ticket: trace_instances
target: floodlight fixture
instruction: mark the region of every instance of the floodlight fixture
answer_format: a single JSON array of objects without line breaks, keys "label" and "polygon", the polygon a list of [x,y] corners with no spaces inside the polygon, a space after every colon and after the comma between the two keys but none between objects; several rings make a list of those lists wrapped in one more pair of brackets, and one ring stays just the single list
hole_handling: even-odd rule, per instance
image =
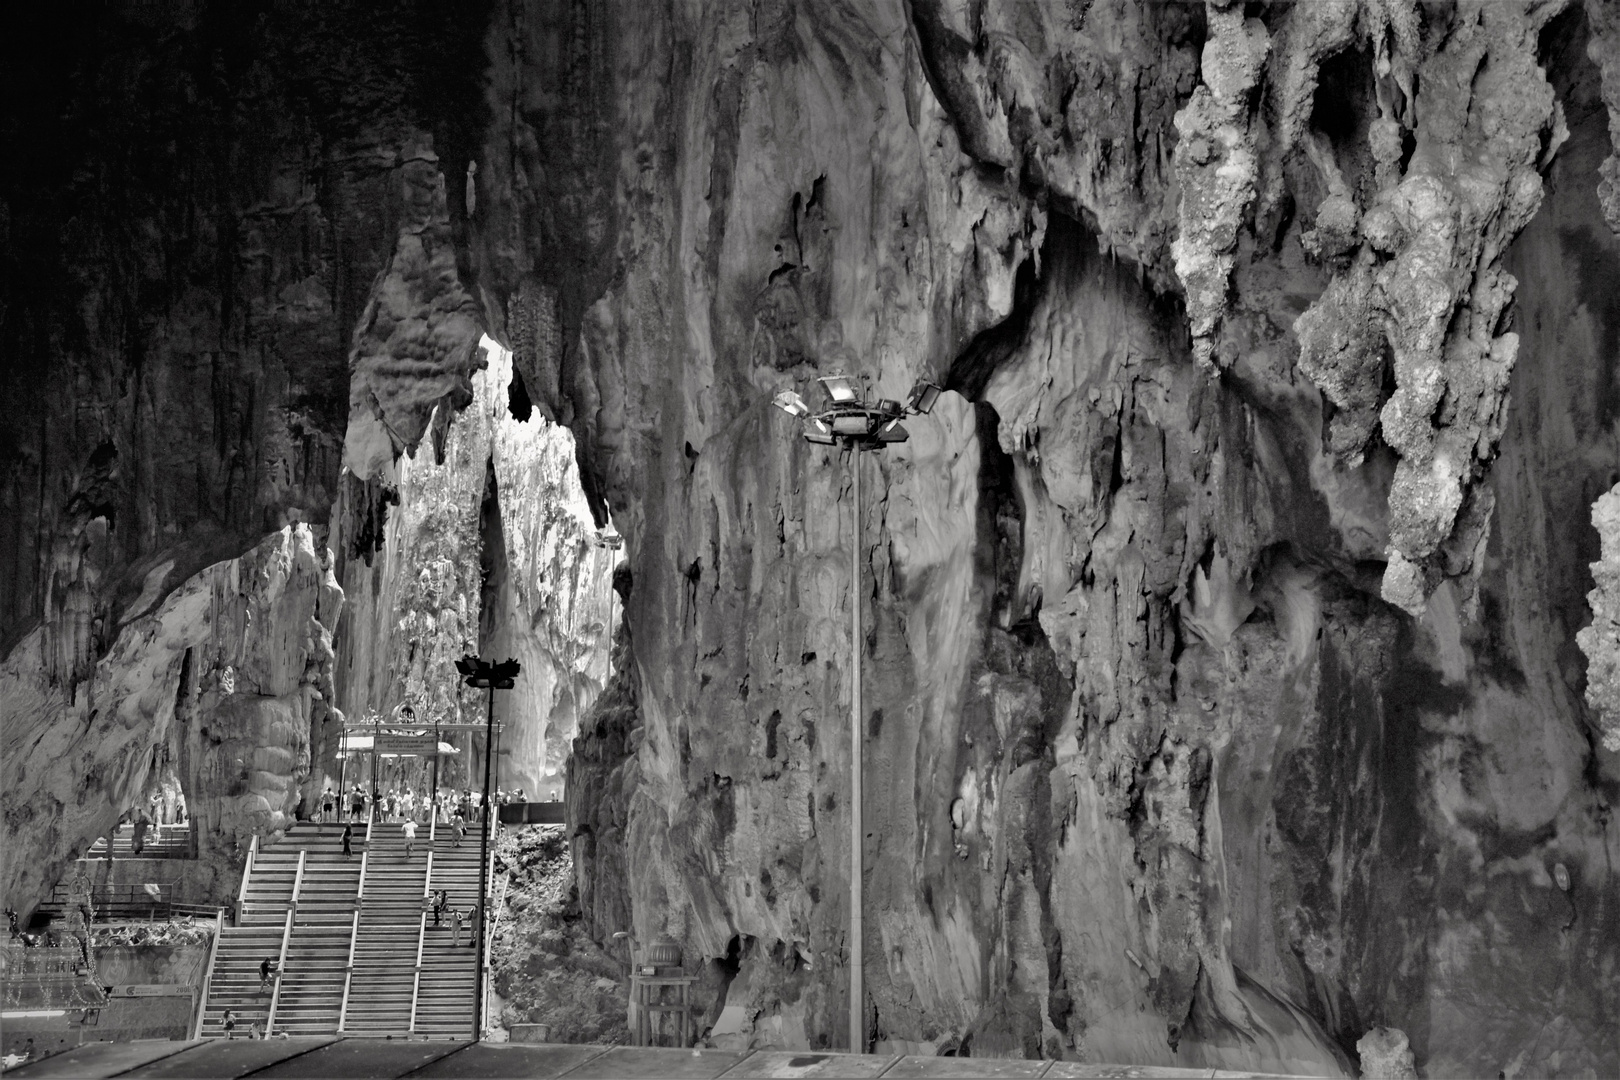
[{"label": "floodlight fixture", "polygon": [[930,413],[941,392],[941,388],[924,380],[919,380],[914,386],[910,392],[906,406],[907,411],[924,415]]},{"label": "floodlight fixture", "polygon": [[852,405],[858,402],[858,394],[852,378],[845,375],[829,375],[818,379],[829,399],[835,405]]},{"label": "floodlight fixture", "polygon": [[851,596],[858,600],[851,604],[850,737],[850,840],[849,969],[850,1049],[857,1053],[866,1051],[865,1025],[864,956],[863,793],[864,767],[861,658],[863,635],[861,625],[861,504],[860,457],[863,452],[879,451],[888,445],[907,442],[910,434],[901,422],[904,415],[930,412],[941,389],[923,380],[916,383],[905,403],[885,397],[869,403],[852,376],[832,375],[819,378],[828,402],[822,411],[812,414],[793,391],[783,391],[773,400],[776,405],[803,422],[800,434],[810,443],[840,448],[850,465],[852,520],[852,542],[850,548]]},{"label": "floodlight fixture", "polygon": [[775,397],[773,404],[795,418],[799,418],[809,415],[810,409],[799,395],[791,390],[784,390]]}]

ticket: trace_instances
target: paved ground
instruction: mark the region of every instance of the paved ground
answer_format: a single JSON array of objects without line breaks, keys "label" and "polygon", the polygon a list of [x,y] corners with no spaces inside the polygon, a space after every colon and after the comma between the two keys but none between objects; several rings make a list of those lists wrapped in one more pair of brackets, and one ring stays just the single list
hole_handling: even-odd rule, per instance
[{"label": "paved ground", "polygon": [[684,1078],[858,1078],[995,1077],[1016,1078],[1241,1077],[1262,1075],[1237,1072],[999,1059],[879,1056],[780,1051],[728,1052],[586,1045],[471,1044],[463,1042],[414,1042],[320,1037],[289,1040],[95,1043],[11,1071],[18,1078],[68,1078],[92,1080],[115,1077],[218,1078],[331,1078],[335,1080],[480,1077],[571,1078],[605,1077],[680,1080]]}]

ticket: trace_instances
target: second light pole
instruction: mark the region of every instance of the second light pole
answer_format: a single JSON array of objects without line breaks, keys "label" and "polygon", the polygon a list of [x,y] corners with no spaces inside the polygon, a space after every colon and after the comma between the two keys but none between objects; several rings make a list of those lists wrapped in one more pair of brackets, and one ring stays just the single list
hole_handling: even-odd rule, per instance
[{"label": "second light pole", "polygon": [[474,1005],[473,1041],[481,1041],[484,1018],[484,998],[487,982],[486,961],[489,890],[489,839],[495,824],[495,813],[491,803],[491,770],[496,750],[495,743],[497,731],[494,721],[494,690],[499,689],[512,690],[521,668],[518,662],[510,658],[500,663],[492,663],[468,654],[454,663],[467,686],[488,689],[486,720],[485,768],[481,804],[483,826],[479,866],[480,898],[474,929],[478,935],[475,962],[477,977]]},{"label": "second light pole", "polygon": [[779,393],[772,403],[803,422],[803,438],[814,444],[841,447],[850,457],[852,486],[851,603],[851,712],[850,955],[849,1045],[852,1053],[865,1053],[863,882],[863,762],[861,602],[860,453],[907,441],[909,434],[899,421],[907,414],[928,414],[941,390],[926,382],[917,382],[905,403],[892,399],[870,400],[852,376],[834,375],[820,378],[827,401],[825,410],[814,414],[798,394],[790,390]]}]

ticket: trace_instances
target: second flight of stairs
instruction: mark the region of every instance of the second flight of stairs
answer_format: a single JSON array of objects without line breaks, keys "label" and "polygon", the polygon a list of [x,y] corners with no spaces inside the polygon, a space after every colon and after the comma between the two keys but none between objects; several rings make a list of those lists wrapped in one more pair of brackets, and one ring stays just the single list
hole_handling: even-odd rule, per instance
[{"label": "second flight of stairs", "polygon": [[[457,845],[450,829],[419,826],[414,852],[407,858],[402,828],[397,822],[355,826],[350,856],[341,853],[342,824],[299,823],[277,844],[251,852],[239,900],[237,925],[223,928],[211,960],[197,1036],[222,1037],[225,1010],[235,1012],[235,1035],[246,1035],[255,1023],[267,1034],[470,1039],[476,978],[472,920],[466,919],[457,944],[449,909],[471,912],[477,906],[480,835],[474,827]],[[435,927],[426,900],[440,888],[448,892],[448,907]],[[261,964],[267,958],[276,962],[280,976],[261,981]]]}]

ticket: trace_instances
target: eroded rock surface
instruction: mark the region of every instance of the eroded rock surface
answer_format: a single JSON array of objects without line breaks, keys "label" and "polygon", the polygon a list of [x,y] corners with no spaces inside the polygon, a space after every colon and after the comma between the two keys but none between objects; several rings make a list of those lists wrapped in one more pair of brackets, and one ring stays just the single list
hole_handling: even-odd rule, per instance
[{"label": "eroded rock surface", "polygon": [[155,759],[167,752],[184,785],[199,854],[185,884],[191,902],[226,901],[237,886],[248,846],[255,835],[269,837],[289,825],[311,763],[311,738],[332,716],[332,634],[342,600],[323,541],[307,525],[285,527],[242,558],[216,564],[189,579],[151,612],[128,623],[88,679],[72,689],[52,682],[41,654],[46,634],[37,629],[9,654],[0,670],[0,695],[4,700],[5,875],[8,903],[26,911],[47,894],[71,861],[110,831],[122,810],[138,804]]}]

